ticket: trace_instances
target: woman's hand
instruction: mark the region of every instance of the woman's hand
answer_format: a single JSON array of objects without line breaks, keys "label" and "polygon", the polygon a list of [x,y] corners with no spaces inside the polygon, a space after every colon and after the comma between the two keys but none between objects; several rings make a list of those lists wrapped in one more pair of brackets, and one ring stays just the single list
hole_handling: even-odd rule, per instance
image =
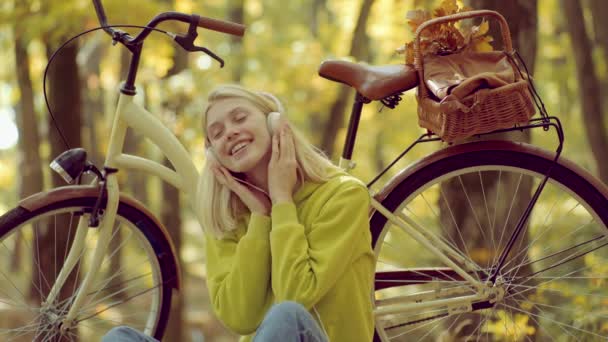
[{"label": "woman's hand", "polygon": [[265,194],[259,190],[254,189],[249,187],[245,184],[240,183],[227,169],[218,163],[214,163],[210,167],[216,178],[221,184],[227,187],[238,196],[251,212],[267,216],[270,214],[271,204],[269,200]]},{"label": "woman's hand", "polygon": [[273,204],[284,202],[292,202],[294,189],[297,183],[297,160],[296,162],[293,134],[287,123],[283,123],[272,138],[272,154],[268,169],[268,187],[271,200]]}]

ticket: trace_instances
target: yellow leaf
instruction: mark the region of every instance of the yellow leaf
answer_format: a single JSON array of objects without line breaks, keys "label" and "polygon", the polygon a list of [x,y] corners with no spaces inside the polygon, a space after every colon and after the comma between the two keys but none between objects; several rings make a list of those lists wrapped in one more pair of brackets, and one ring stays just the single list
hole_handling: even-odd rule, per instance
[{"label": "yellow leaf", "polygon": [[485,35],[488,31],[489,29],[489,25],[488,21],[484,20],[483,20],[481,24],[473,29],[473,37],[477,37]]},{"label": "yellow leaf", "polygon": [[474,46],[473,50],[477,52],[488,52],[493,51],[493,46],[489,43],[493,41],[493,38],[490,36],[485,36],[480,39],[476,39],[475,38],[473,47]]},{"label": "yellow leaf", "polygon": [[459,13],[464,12],[471,11],[474,9],[471,7],[467,6],[463,6],[459,11]]},{"label": "yellow leaf", "polygon": [[413,11],[408,11],[406,15],[406,19],[408,19],[408,24],[413,32],[415,32],[418,27],[424,22],[430,19],[431,19],[431,17],[428,11],[422,10],[411,10]]},{"label": "yellow leaf", "polygon": [[448,15],[452,14],[457,13],[458,9],[458,5],[456,0],[443,0],[440,5],[440,8],[443,8]]}]

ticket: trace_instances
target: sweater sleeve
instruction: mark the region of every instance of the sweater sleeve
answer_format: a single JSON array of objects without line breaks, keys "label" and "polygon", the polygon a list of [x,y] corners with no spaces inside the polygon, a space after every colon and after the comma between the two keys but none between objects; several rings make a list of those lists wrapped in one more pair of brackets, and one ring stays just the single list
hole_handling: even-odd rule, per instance
[{"label": "sweater sleeve", "polygon": [[368,213],[369,203],[369,193],[363,185],[355,182],[347,182],[340,185],[323,205],[310,227],[308,235],[305,234],[306,229],[298,220],[296,209],[294,203],[278,203],[272,209],[272,230],[270,236],[272,267],[272,287],[278,301],[289,300],[298,302],[309,308],[316,304],[335,284],[352,262],[354,247],[369,229]]},{"label": "sweater sleeve", "polygon": [[206,238],[207,281],[214,312],[227,327],[240,334],[245,335],[253,333],[262,320],[269,301],[268,297],[270,282],[270,249],[269,242],[270,218],[252,213],[246,234],[238,242],[233,239],[218,239],[208,234]]}]

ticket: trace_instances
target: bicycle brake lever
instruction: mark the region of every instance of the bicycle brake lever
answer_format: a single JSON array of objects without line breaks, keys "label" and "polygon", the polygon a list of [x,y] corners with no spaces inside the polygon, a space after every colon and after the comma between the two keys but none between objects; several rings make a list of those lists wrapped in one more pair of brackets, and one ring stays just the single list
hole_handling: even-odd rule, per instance
[{"label": "bicycle brake lever", "polygon": [[224,60],[211,51],[204,47],[194,45],[194,41],[198,35],[196,30],[199,19],[199,15],[192,15],[187,35],[175,35],[174,40],[177,43],[186,51],[194,52],[199,51],[203,52],[214,59],[220,63],[220,67],[223,68],[225,63],[224,64]]}]

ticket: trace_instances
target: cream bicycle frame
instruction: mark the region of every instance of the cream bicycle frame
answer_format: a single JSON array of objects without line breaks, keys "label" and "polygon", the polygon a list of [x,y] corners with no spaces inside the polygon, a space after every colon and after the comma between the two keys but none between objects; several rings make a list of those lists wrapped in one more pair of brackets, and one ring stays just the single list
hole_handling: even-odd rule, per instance
[{"label": "cream bicycle frame", "polygon": [[[401,298],[390,306],[374,310],[375,317],[399,313],[416,312],[424,308],[435,307],[448,307],[449,314],[454,314],[469,310],[473,301],[485,300],[496,294],[495,290],[487,288],[485,284],[471,275],[468,271],[476,271],[477,267],[473,262],[462,255],[429,230],[421,226],[412,219],[401,213],[396,215],[391,212],[371,195],[371,206],[387,218],[387,220],[401,229],[437,257],[446,265],[450,267],[466,281],[477,292],[472,295],[459,295],[458,291],[448,293],[444,292],[438,293],[434,292],[421,297],[408,296]],[[348,171],[352,170],[356,165],[353,161],[341,158],[338,165]],[[445,299],[444,296],[452,296]]]},{"label": "cream bicycle frame", "polygon": [[[175,136],[158,118],[136,103],[133,96],[127,95],[121,93],[113,121],[107,154],[104,166],[109,168],[139,170],[158,177],[185,193],[192,208],[196,207],[196,190],[199,174],[188,152]],[[379,202],[372,198],[371,206],[386,216],[388,220],[402,229],[465,279],[470,285],[478,290],[477,294],[446,299],[433,297],[431,301],[423,303],[406,303],[376,311],[374,315],[383,315],[399,312],[415,311],[423,307],[443,306],[460,307],[475,300],[486,299],[489,295],[480,281],[472,277],[467,271],[474,269],[473,265],[438,237],[416,223],[405,215],[394,215]],[[119,188],[115,173],[106,175],[107,193],[107,205],[99,226],[99,237],[92,256],[90,270],[99,269],[109,244],[118,206]],[[72,247],[44,305],[48,306],[56,300],[59,291],[81,256],[88,228],[88,217],[84,214],[80,219]],[[175,171],[155,161],[123,153],[126,132],[129,127],[147,138],[160,149],[174,167]],[[61,326],[67,328],[71,326],[97,273],[88,271]],[[342,159],[339,164],[348,170],[354,168],[354,163]],[[194,210],[200,225],[202,221],[199,210]],[[151,329],[150,321],[145,329]]]},{"label": "cream bicycle frame", "polygon": [[[133,96],[126,95],[121,93],[119,99],[112,126],[108,149],[104,166],[109,168],[138,170],[149,173],[162,179],[186,194],[190,204],[194,208],[196,189],[199,174],[188,152],[171,131],[155,116],[136,103]],[[99,226],[99,237],[92,256],[90,271],[99,268],[102,262],[109,244],[118,206],[119,188],[116,175],[112,173],[106,176],[107,192],[107,205]],[[155,161],[122,153],[126,134],[128,127],[142,134],[158,147],[174,166],[175,172]],[[80,258],[88,228],[88,219],[84,214],[80,219],[72,247],[69,252],[63,267],[45,302],[47,306],[54,302],[65,281]],[[97,272],[88,272],[84,278],[62,326],[70,327],[83,303],[84,298],[95,278]],[[200,223],[202,218],[196,216]],[[199,211],[193,210],[197,215]]]}]

